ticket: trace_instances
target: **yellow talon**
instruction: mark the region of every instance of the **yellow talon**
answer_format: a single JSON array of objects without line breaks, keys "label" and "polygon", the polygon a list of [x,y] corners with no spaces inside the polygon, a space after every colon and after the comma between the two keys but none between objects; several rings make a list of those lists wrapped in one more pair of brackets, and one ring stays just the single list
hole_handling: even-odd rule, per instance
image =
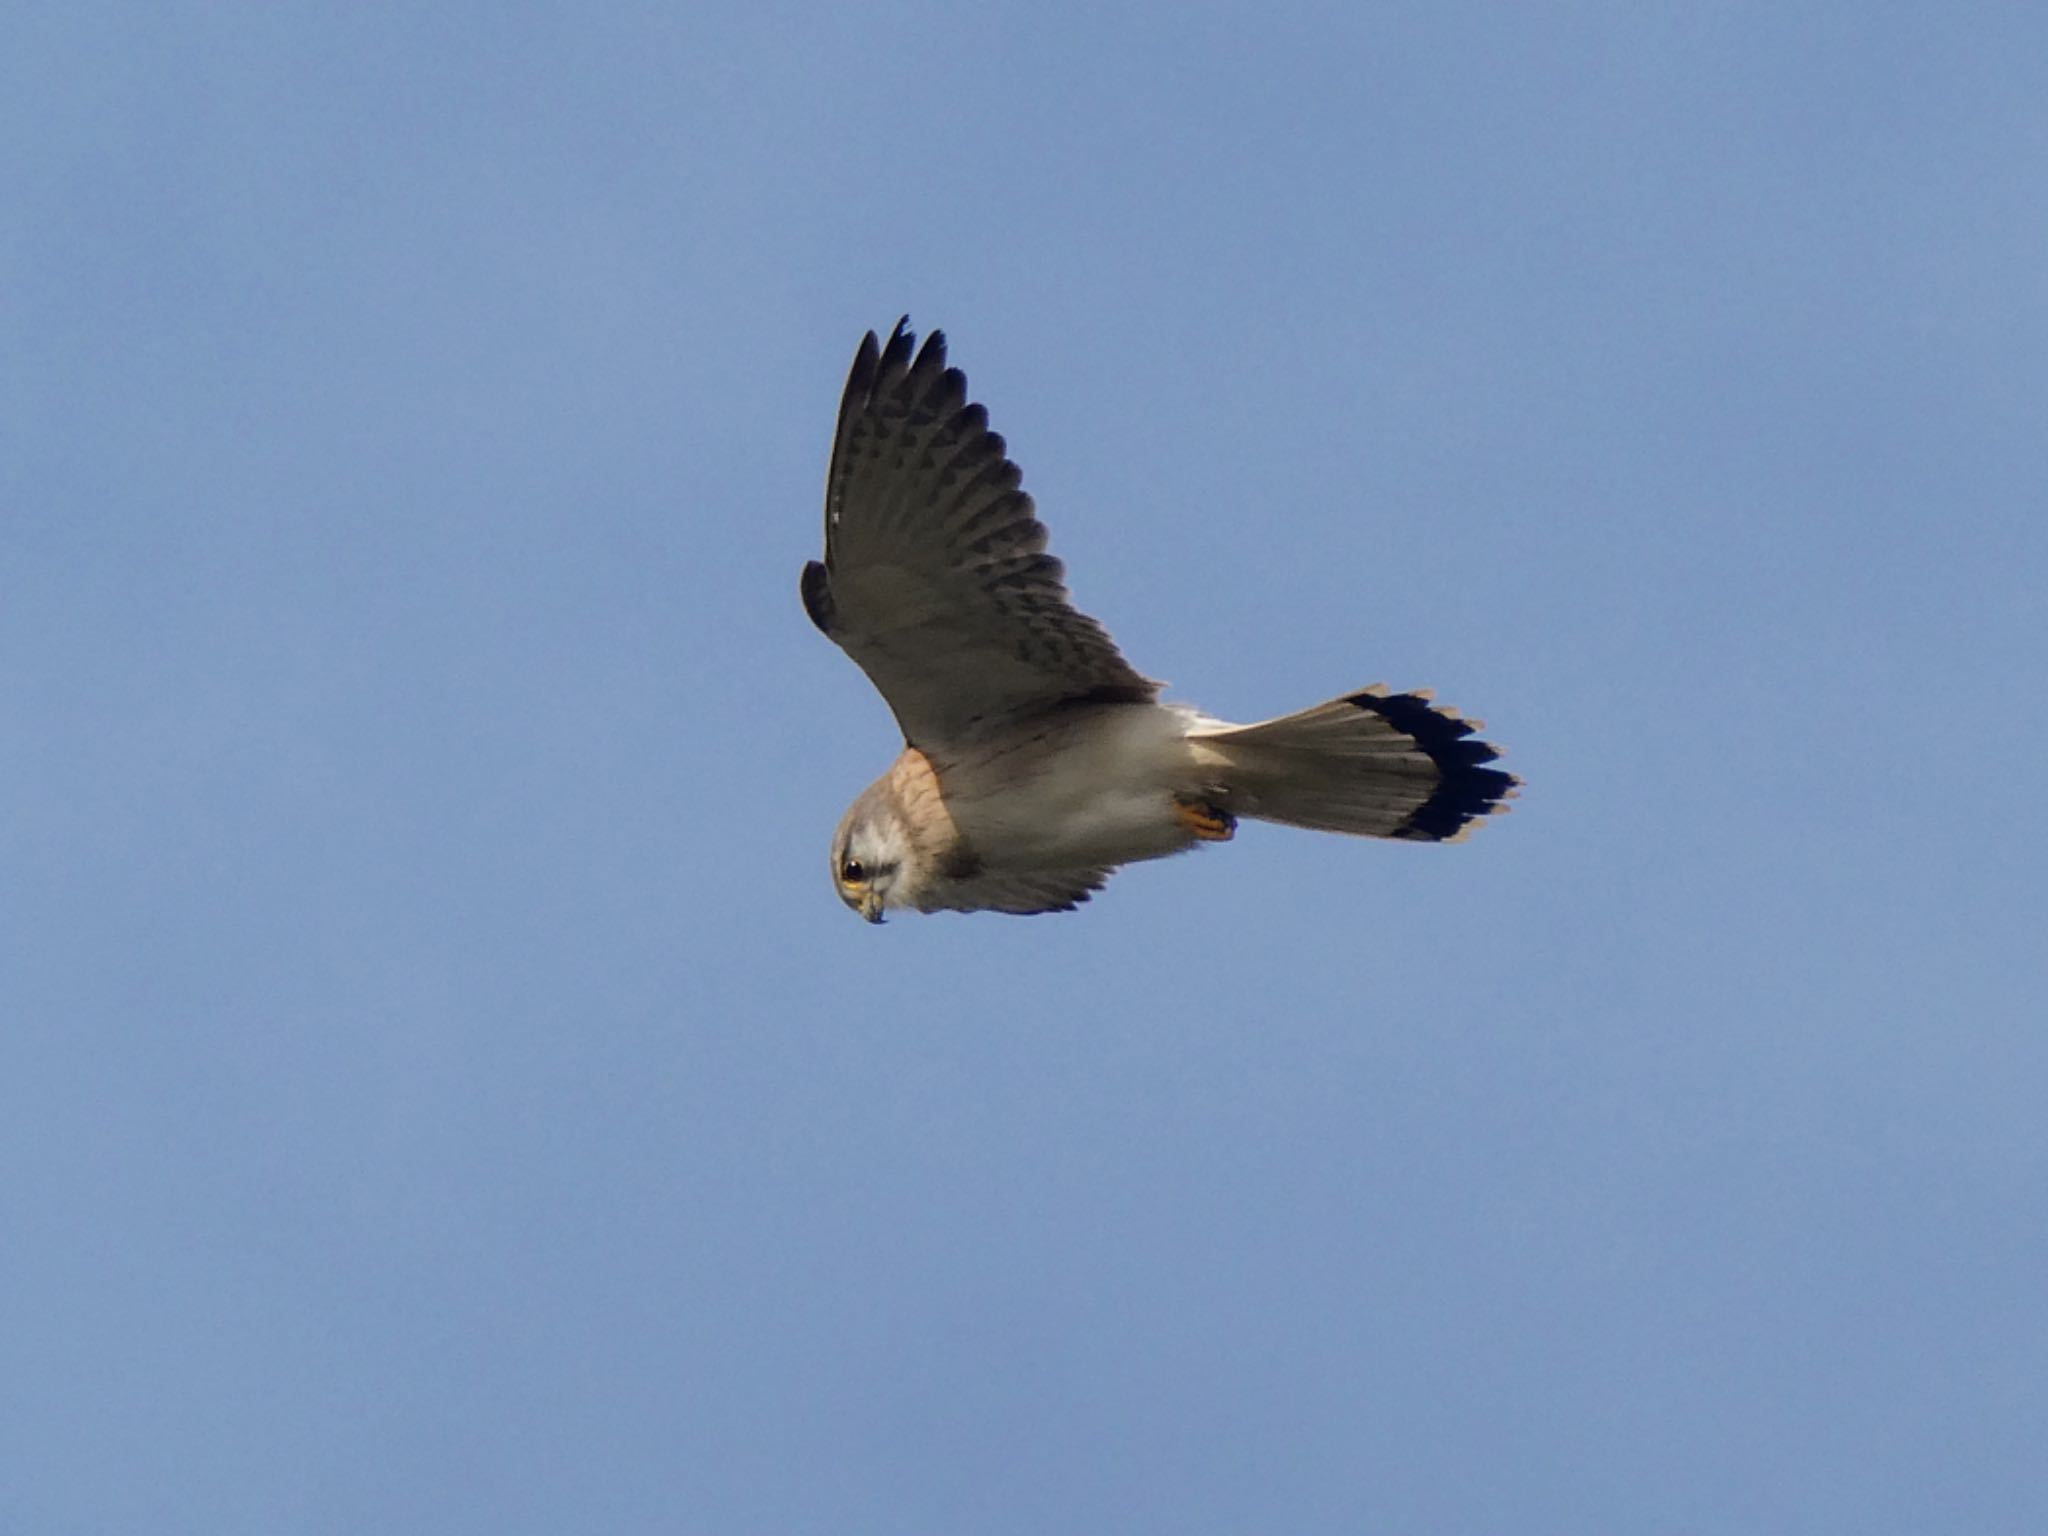
[{"label": "yellow talon", "polygon": [[1173,807],[1175,817],[1199,839],[1213,841],[1228,841],[1234,834],[1236,819],[1229,813],[1204,802],[1175,797]]}]

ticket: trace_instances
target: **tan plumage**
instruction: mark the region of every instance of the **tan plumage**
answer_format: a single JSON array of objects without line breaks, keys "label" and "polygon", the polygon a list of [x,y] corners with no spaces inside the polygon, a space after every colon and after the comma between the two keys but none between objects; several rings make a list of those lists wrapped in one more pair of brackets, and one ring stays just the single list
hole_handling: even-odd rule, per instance
[{"label": "tan plumage", "polygon": [[825,561],[806,564],[800,587],[807,614],[870,675],[906,735],[904,755],[850,807],[833,840],[833,875],[842,899],[875,922],[888,907],[1027,913],[1069,909],[1100,887],[1118,865],[1228,838],[1237,816],[1378,837],[1452,842],[1516,792],[1517,779],[1484,765],[1498,752],[1424,694],[1368,689],[1261,725],[1235,726],[1158,699],[1159,685],[1131,669],[1100,624],[1074,609],[1018,471],[934,331],[920,350],[902,321],[885,344],[867,334],[844,389],[826,489]]}]

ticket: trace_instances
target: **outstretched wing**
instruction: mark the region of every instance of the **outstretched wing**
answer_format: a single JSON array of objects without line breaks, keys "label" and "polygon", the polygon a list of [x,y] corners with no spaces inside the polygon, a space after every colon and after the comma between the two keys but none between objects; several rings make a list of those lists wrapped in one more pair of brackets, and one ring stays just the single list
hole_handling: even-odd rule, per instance
[{"label": "outstretched wing", "polygon": [[912,746],[936,746],[972,733],[978,726],[1074,700],[1150,702],[1160,687],[1127,664],[1101,625],[1070,605],[1061,563],[1046,552],[1047,534],[982,406],[968,402],[964,374],[946,366],[944,335],[934,330],[919,350],[905,320],[898,324],[884,347],[870,331],[857,352],[843,395],[826,489],[824,563],[808,562],[801,578],[802,602],[816,626],[851,656],[881,692]]},{"label": "outstretched wing", "polygon": [[935,882],[918,906],[925,911],[991,911],[1015,915],[1026,915],[1070,911],[1101,889],[1114,871],[1113,867],[990,874],[979,872]]}]

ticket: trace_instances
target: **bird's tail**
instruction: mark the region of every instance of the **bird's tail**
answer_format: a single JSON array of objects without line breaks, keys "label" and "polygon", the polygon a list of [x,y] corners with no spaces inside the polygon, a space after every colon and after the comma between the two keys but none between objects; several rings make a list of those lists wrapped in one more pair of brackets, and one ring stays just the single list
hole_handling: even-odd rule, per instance
[{"label": "bird's tail", "polygon": [[1426,691],[1392,694],[1377,686],[1293,714],[1252,725],[1203,724],[1190,732],[1189,744],[1218,787],[1219,808],[1232,814],[1319,830],[1422,841],[1460,841],[1480,817],[1505,809],[1521,782],[1511,774],[1484,766],[1500,755],[1496,747],[1474,736],[1481,723],[1432,704]]}]

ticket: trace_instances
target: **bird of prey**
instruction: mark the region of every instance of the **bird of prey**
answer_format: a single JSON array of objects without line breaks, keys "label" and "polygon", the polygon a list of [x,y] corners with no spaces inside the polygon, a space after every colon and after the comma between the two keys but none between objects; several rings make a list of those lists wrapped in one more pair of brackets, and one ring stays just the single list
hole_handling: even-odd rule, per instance
[{"label": "bird of prey", "polygon": [[1236,725],[1158,698],[1162,685],[1134,671],[1097,621],[1075,610],[1017,467],[934,330],[920,348],[904,319],[884,343],[871,331],[860,344],[843,392],[826,484],[824,561],[806,563],[799,587],[807,615],[865,671],[892,710],[907,742],[896,762],[850,806],[831,841],[831,878],[842,901],[872,923],[894,908],[1028,914],[1072,910],[1122,865],[1230,838],[1240,817],[1345,833],[1426,842],[1459,841],[1478,818],[1506,808],[1520,781],[1488,765],[1499,751],[1473,734],[1481,723],[1434,704],[1426,691],[1395,693],[1376,685],[1261,724]]}]

